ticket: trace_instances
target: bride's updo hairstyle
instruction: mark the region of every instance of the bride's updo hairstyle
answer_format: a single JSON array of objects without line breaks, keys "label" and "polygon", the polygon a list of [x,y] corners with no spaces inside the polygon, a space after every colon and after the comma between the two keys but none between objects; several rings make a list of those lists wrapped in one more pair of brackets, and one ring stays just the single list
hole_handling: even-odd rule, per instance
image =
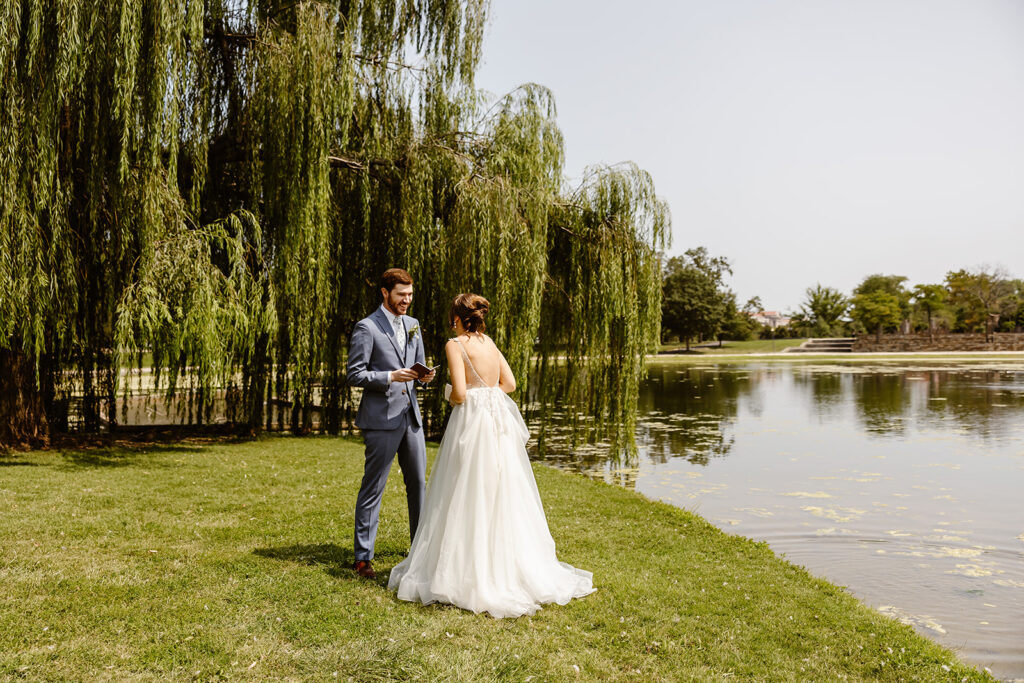
[{"label": "bride's updo hairstyle", "polygon": [[456,296],[449,311],[449,323],[453,328],[456,319],[460,320],[464,328],[469,332],[483,332],[485,328],[485,317],[489,310],[489,302],[481,296],[470,293],[463,293]]}]

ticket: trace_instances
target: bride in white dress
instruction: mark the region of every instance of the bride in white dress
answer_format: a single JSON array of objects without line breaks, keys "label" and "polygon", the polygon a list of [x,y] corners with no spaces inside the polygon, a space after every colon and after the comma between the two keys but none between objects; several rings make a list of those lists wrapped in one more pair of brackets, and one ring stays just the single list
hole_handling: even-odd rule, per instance
[{"label": "bride in white dress", "polygon": [[454,407],[436,457],[414,541],[407,558],[392,569],[388,584],[401,600],[448,603],[477,613],[486,612],[497,618],[531,615],[544,603],[564,604],[593,592],[592,574],[558,561],[526,450],[528,431],[515,402],[505,394],[515,390],[515,379],[504,357],[482,328],[490,304],[478,295],[460,294],[454,301],[449,318],[458,336],[447,343],[446,350],[451,379],[450,401]]}]

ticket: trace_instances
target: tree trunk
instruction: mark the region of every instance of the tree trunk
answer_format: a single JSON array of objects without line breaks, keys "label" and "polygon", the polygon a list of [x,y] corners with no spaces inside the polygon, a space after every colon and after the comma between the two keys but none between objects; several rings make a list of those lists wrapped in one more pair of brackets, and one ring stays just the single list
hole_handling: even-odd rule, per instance
[{"label": "tree trunk", "polygon": [[876,329],[876,342],[880,342],[880,338],[882,330],[882,326],[880,323]]},{"label": "tree trunk", "polygon": [[1001,316],[998,314],[989,313],[986,323],[986,342],[991,343],[994,341],[994,332]]},{"label": "tree trunk", "polygon": [[270,360],[268,356],[269,336],[265,333],[260,333],[246,373],[242,394],[246,402],[242,418],[245,430],[251,434],[259,433],[265,418],[267,431],[271,428],[272,412],[270,401],[272,389],[272,383],[269,378]]},{"label": "tree trunk", "polygon": [[49,442],[49,431],[42,391],[36,381],[33,362],[20,350],[20,342],[12,340],[11,348],[0,348],[0,448],[13,446],[30,448],[47,446]]},{"label": "tree trunk", "polygon": [[934,341],[934,328],[931,309],[927,310],[927,317],[929,337],[929,342]]}]

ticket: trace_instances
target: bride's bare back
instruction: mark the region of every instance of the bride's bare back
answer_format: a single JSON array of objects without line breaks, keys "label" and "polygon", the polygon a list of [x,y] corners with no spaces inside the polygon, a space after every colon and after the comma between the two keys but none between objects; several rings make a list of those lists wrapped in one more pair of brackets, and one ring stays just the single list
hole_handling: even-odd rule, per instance
[{"label": "bride's bare back", "polygon": [[506,393],[510,393],[516,389],[515,379],[506,360],[494,343],[487,335],[480,333],[466,333],[448,341],[446,351],[452,386],[451,401],[455,405],[464,402],[467,390],[475,388],[492,387],[496,386]]}]

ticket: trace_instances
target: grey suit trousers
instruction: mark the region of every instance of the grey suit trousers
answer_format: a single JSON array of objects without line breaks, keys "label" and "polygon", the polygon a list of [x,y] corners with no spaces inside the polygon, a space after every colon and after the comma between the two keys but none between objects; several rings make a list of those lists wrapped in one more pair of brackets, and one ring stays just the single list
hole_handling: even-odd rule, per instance
[{"label": "grey suit trousers", "polygon": [[396,453],[404,480],[407,497],[410,533],[411,540],[415,536],[425,492],[425,443],[422,428],[410,419],[410,411],[406,410],[398,428],[387,430],[363,429],[365,444],[364,474],[356,503],[354,545],[355,561],[368,561],[373,558],[381,502],[389,471]]}]

